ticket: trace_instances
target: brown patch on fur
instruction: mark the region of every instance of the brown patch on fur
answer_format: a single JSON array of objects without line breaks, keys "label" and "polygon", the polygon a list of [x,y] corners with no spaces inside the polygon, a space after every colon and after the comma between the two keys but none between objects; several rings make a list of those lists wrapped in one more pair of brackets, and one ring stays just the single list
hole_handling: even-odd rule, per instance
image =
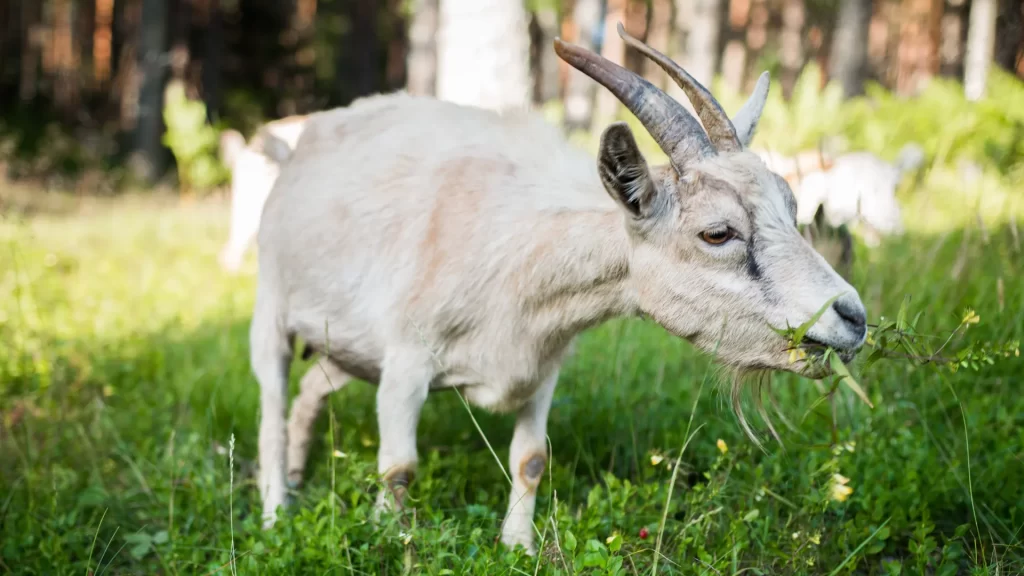
[{"label": "brown patch on fur", "polygon": [[538,453],[534,453],[522,459],[519,468],[519,477],[526,485],[531,493],[535,491],[539,485],[546,463],[546,456]]},{"label": "brown patch on fur", "polygon": [[[456,218],[471,222],[479,212],[485,189],[493,184],[496,178],[513,179],[519,167],[504,159],[462,157],[445,162],[436,169],[435,174],[438,190],[436,203],[430,213],[427,228],[420,246],[420,253],[425,256],[419,275],[419,285],[425,290],[436,289],[439,274],[445,266],[454,261],[449,255],[462,247],[468,239],[455,230],[472,231],[474,225],[454,227],[450,225]],[[418,293],[413,299],[420,298]]]}]

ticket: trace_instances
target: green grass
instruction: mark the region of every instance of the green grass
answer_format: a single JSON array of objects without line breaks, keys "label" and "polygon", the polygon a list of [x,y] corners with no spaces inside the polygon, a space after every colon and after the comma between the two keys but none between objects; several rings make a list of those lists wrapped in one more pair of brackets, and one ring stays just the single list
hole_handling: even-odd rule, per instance
[{"label": "green grass", "polygon": [[[855,372],[875,407],[870,409],[845,387],[827,402],[817,402],[828,385],[777,374],[771,381],[782,445],[766,439],[763,453],[743,435],[711,361],[651,323],[617,320],[587,334],[564,370],[548,425],[553,458],[538,501],[537,526],[546,539],[538,560],[496,545],[509,487],[466,409],[455,395],[436,395],[425,407],[418,438],[422,466],[412,489],[416,515],[374,526],[369,520],[376,489],[374,388],[356,383],[335,395],[320,421],[307,481],[290,513],[270,532],[259,529],[259,500],[253,477],[258,421],[258,387],[249,372],[246,331],[254,292],[253,259],[241,277],[227,277],[216,266],[216,253],[226,233],[227,208],[214,202],[188,205],[130,199],[90,202],[63,215],[47,211],[0,222],[0,574],[398,574],[457,574],[650,573],[660,535],[659,574],[1015,574],[1024,571],[1024,365],[1017,359],[958,374],[888,361]],[[969,330],[968,338],[1007,340],[1024,336],[1024,246],[1008,225],[980,228],[964,217],[970,228],[914,232],[870,252],[859,245],[853,278],[873,318],[895,315],[905,295],[912,294],[911,317],[923,311],[918,330],[942,335],[957,325],[963,308],[973,306],[983,321]],[[512,420],[473,411],[483,433],[505,462]],[[845,502],[831,498],[836,473],[849,479]],[[304,364],[293,368],[292,394]],[[672,470],[690,431],[692,438]]]}]

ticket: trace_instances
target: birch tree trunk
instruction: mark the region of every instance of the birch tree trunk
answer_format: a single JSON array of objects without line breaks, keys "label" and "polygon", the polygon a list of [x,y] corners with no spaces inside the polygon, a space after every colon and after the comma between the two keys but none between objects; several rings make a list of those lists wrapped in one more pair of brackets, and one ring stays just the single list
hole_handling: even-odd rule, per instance
[{"label": "birch tree trunk", "polygon": [[527,108],[530,104],[529,43],[527,15],[522,0],[440,0],[440,27],[437,39],[438,58],[437,77],[437,96],[441,99],[457,103],[501,110],[512,108]]},{"label": "birch tree trunk", "polygon": [[721,21],[722,0],[693,0],[693,7],[692,20],[686,44],[687,58],[682,62],[689,73],[698,81],[706,86],[710,85],[716,71],[718,62],[718,49]]},{"label": "birch tree trunk", "polygon": [[409,28],[409,50],[407,58],[407,89],[411,94],[432,96],[436,93],[437,77],[437,54],[436,35],[438,31],[439,6],[437,0],[414,0],[413,3]]},{"label": "birch tree trunk", "polygon": [[991,65],[994,51],[997,8],[997,0],[973,0],[970,10],[964,77],[965,95],[969,100],[978,100],[985,96],[988,72]]}]

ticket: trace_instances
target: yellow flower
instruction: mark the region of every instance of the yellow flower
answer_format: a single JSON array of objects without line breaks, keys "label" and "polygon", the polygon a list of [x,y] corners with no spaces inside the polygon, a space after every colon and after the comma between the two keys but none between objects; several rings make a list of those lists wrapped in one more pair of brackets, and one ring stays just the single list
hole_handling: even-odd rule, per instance
[{"label": "yellow flower", "polygon": [[962,321],[963,324],[976,324],[980,322],[980,316],[977,315],[974,310],[968,309]]},{"label": "yellow flower", "polygon": [[726,454],[728,450],[728,447],[724,440],[720,439],[718,439],[716,443],[716,445],[718,449],[722,454]]},{"label": "yellow flower", "polygon": [[334,450],[332,455],[336,458],[346,458],[347,454],[339,450]]},{"label": "yellow flower", "polygon": [[809,541],[815,545],[819,545],[821,537],[820,533],[815,533],[809,537]]},{"label": "yellow flower", "polygon": [[833,475],[833,481],[831,487],[831,499],[841,502],[845,501],[853,491],[852,487],[847,486],[849,479],[837,473]]},{"label": "yellow flower", "polygon": [[659,454],[655,454],[651,455],[650,460],[652,466],[656,466],[660,464],[664,459],[664,456],[663,456]]}]

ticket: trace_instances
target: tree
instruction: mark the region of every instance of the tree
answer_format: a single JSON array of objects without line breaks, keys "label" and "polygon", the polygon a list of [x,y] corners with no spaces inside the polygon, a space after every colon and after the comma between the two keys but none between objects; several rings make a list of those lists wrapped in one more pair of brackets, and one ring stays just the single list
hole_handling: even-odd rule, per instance
[{"label": "tree", "polygon": [[411,10],[411,16],[408,30],[409,48],[407,59],[407,89],[410,93],[420,95],[434,95],[436,91],[437,54],[436,39],[438,28],[439,9],[438,0],[413,0]]},{"label": "tree", "polygon": [[829,67],[831,78],[840,82],[846,97],[850,98],[863,93],[863,89],[867,58],[869,24],[872,12],[872,0],[841,0],[836,27],[831,48]]},{"label": "tree", "polygon": [[717,70],[719,50],[719,38],[722,4],[721,0],[692,0],[693,13],[686,44],[686,49],[687,58],[682,61],[690,74],[699,82],[709,86]]},{"label": "tree", "polygon": [[[568,67],[565,92],[565,125],[568,130],[588,130],[592,123],[596,89],[594,81],[574,68]],[[594,38],[601,22],[601,0],[575,0],[572,10],[571,25],[566,27],[572,32],[566,39],[588,50],[595,50]]]},{"label": "tree", "polygon": [[[625,42],[619,35],[617,31],[617,24],[625,22],[627,0],[607,0],[605,15],[602,34],[603,40],[600,52],[602,56],[609,61],[622,66],[624,65],[625,50]],[[597,93],[595,113],[595,119],[599,125],[604,126],[611,122],[620,104],[618,99],[608,90],[601,90]]]},{"label": "tree", "polygon": [[[745,32],[749,22],[751,7],[751,0],[729,0],[728,15],[728,25],[725,31],[726,39],[722,62],[722,74],[725,84],[734,91],[741,91],[747,63],[747,48],[744,40]],[[696,0],[676,0],[678,1],[692,2]]]},{"label": "tree", "polygon": [[970,100],[978,100],[985,95],[988,72],[993,58],[995,45],[996,18],[998,11],[997,0],[972,0],[970,12],[965,64],[964,85],[966,97]]},{"label": "tree", "polygon": [[[782,9],[782,28],[780,51],[780,62],[782,66],[782,76],[781,81],[784,98],[789,98],[795,83],[804,64],[805,56],[803,42],[803,35],[806,13],[804,0],[785,0]],[[867,46],[863,48],[866,57]],[[865,35],[865,45],[868,39]]]},{"label": "tree", "polygon": [[[650,18],[647,34],[647,44],[653,48],[665,54],[670,54],[670,44],[672,33],[672,0],[652,0]],[[661,68],[652,62],[645,59],[643,69],[645,78],[654,85],[662,89],[666,88],[667,76]]]},{"label": "tree", "polygon": [[495,109],[526,108],[530,103],[529,49],[526,11],[522,0],[441,0],[438,39],[437,96],[443,100]]},{"label": "tree", "polygon": [[139,46],[138,69],[140,77],[138,98],[137,121],[135,131],[134,163],[137,176],[151,183],[156,181],[162,174],[165,167],[166,151],[161,142],[162,126],[162,106],[166,69],[162,62],[164,53],[167,49],[167,0],[142,0],[141,25],[141,40]]},{"label": "tree", "polygon": [[533,98],[535,103],[542,104],[556,99],[560,97],[559,74],[559,60],[553,49],[553,39],[559,35],[559,21],[556,3],[550,0],[534,1],[535,7],[531,14],[529,26],[531,45],[530,63],[531,67]]}]

